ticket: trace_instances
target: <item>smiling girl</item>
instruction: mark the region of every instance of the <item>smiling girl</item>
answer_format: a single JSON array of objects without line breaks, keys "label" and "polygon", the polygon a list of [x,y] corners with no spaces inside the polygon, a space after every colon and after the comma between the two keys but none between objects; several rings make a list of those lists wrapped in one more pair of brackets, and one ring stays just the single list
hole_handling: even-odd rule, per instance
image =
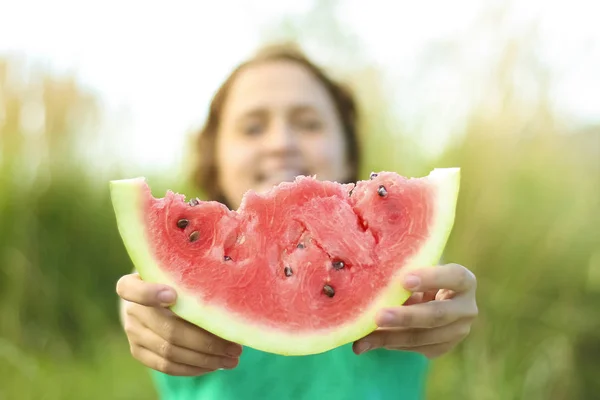
[{"label": "smiling girl", "polygon": [[[164,399],[406,399],[421,399],[424,394],[428,360],[445,354],[468,335],[472,322],[478,313],[475,296],[476,278],[469,270],[457,263],[412,271],[404,280],[404,286],[414,293],[405,306],[382,310],[377,321],[379,329],[357,342],[320,354],[302,357],[288,357],[265,353],[224,340],[179,318],[167,308],[176,302],[176,291],[163,285],[143,282],[136,273],[121,277],[116,289],[121,299],[122,322],[134,357],[152,370],[160,397]],[[205,125],[199,136],[199,164],[197,168],[197,182],[210,199],[220,201],[234,209],[238,207],[244,193],[250,189],[262,192],[283,181],[292,181],[296,175],[316,175],[319,179],[343,182],[357,181],[360,153],[357,130],[357,111],[351,94],[331,79],[294,47],[275,46],[265,48],[234,70],[214,96]]]}]

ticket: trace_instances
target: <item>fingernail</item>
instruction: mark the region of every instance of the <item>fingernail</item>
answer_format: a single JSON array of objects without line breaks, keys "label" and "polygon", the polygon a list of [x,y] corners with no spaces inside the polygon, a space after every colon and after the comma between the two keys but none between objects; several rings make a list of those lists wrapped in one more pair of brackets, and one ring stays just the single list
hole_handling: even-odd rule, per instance
[{"label": "fingernail", "polygon": [[222,364],[224,368],[226,368],[230,369],[236,367],[238,363],[238,359],[228,358],[222,360]]},{"label": "fingernail", "polygon": [[410,289],[415,288],[420,285],[421,280],[420,279],[418,276],[413,275],[409,275],[405,277],[404,282],[405,287]]},{"label": "fingernail", "polygon": [[237,357],[240,355],[242,351],[241,346],[237,345],[231,345],[226,348],[226,354],[229,356],[233,357]]},{"label": "fingernail", "polygon": [[380,326],[384,326],[392,323],[395,318],[395,316],[392,312],[388,311],[384,311],[380,316],[378,320],[378,325]]},{"label": "fingernail", "polygon": [[174,302],[176,297],[172,290],[168,289],[164,289],[158,293],[158,298],[161,303],[166,304],[170,304]]},{"label": "fingernail", "polygon": [[360,354],[361,354],[371,349],[371,344],[368,342],[361,342],[357,344],[357,353]]}]

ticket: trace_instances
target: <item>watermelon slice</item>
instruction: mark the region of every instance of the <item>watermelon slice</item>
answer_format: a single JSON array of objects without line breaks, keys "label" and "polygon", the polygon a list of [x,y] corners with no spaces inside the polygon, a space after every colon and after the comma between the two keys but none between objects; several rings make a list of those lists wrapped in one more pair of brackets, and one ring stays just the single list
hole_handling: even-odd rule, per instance
[{"label": "watermelon slice", "polygon": [[294,182],[283,182],[263,195],[248,190],[237,212],[217,202],[193,199],[186,203],[185,196],[168,191],[164,198],[154,198],[144,178],[111,181],[111,194],[119,230],[128,252],[142,279],[171,285],[178,292],[178,301],[171,309],[181,317],[225,339],[266,352],[288,355],[303,355],[319,353],[356,340],[375,330],[375,315],[381,307],[402,305],[411,294],[401,287],[400,276],[412,268],[437,265],[453,225],[460,178],[459,168],[436,169],[424,178],[406,178],[392,172],[372,173],[370,179],[351,184],[321,181],[313,177],[297,177]]}]

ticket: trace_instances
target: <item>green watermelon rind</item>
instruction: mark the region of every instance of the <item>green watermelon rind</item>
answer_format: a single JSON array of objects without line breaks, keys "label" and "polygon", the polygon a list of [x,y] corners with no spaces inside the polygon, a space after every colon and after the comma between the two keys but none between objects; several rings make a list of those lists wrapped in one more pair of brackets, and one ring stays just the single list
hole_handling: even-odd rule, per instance
[{"label": "green watermelon rind", "polygon": [[435,266],[439,261],[453,227],[460,183],[460,168],[436,168],[425,178],[436,190],[436,203],[430,237],[415,256],[405,263],[396,276],[391,277],[388,285],[366,309],[359,311],[357,317],[349,319],[346,324],[331,329],[297,333],[275,329],[257,324],[241,315],[215,305],[201,304],[195,295],[178,286],[167,274],[163,273],[160,266],[152,256],[153,252],[146,235],[143,211],[145,188],[145,178],[138,178],[110,181],[110,191],[119,231],[127,251],[137,271],[144,281],[166,284],[172,286],[178,294],[177,303],[170,308],[178,316],[224,339],[262,351],[289,356],[307,355],[321,353],[355,341],[376,330],[375,318],[380,308],[400,306],[412,295],[402,287],[401,276],[416,268]]}]

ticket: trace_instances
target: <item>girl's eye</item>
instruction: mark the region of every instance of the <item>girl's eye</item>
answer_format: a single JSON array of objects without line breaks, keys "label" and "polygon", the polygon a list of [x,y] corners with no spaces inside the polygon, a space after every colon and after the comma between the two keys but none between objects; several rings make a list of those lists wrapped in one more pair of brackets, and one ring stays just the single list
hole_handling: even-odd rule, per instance
[{"label": "girl's eye", "polygon": [[298,120],[297,124],[300,129],[304,131],[311,132],[317,132],[321,130],[322,129],[322,125],[321,121],[315,118],[303,118],[299,120]]},{"label": "girl's eye", "polygon": [[249,136],[256,136],[261,134],[264,130],[263,124],[257,123],[250,123],[252,124],[247,124],[243,129],[243,131],[244,135]]}]

